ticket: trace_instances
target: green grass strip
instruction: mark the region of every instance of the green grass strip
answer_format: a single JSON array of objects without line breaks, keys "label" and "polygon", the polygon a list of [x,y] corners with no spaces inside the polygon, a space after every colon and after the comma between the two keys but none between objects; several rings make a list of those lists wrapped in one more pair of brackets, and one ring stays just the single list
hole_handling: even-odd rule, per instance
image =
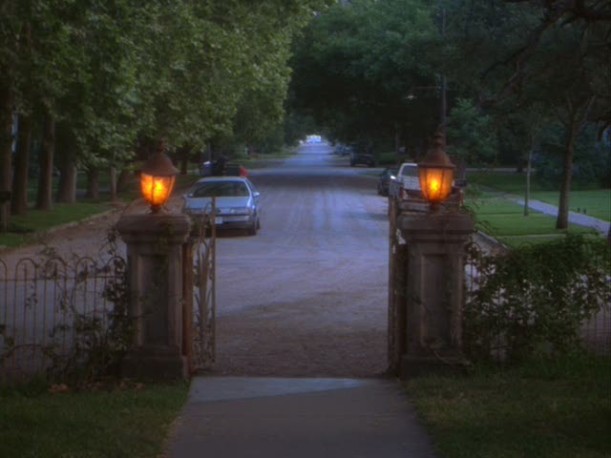
[{"label": "green grass strip", "polygon": [[173,385],[150,385],[140,390],[116,390],[105,392],[89,392],[54,394],[45,393],[32,395],[24,394],[20,391],[4,392],[0,395],[0,456],[8,458],[13,457],[106,457],[129,458],[138,457],[147,458],[159,456],[171,425],[186,399],[188,387],[184,382]]},{"label": "green grass strip", "polygon": [[570,364],[545,362],[533,363],[530,367],[511,369],[499,372],[478,372],[462,377],[430,377],[415,379],[407,383],[407,388],[443,458],[487,458],[492,457],[531,458],[600,458],[607,457],[611,446],[611,407],[609,403],[609,375],[611,368],[608,357],[593,361],[589,360]]},{"label": "green grass strip", "polygon": [[0,234],[0,246],[15,247],[21,246],[32,242],[33,238],[53,228],[71,223],[77,223],[90,217],[104,213],[113,210],[111,203],[101,203],[80,202],[72,204],[57,204],[51,211],[31,210],[25,215],[15,216],[10,217],[9,232]]}]

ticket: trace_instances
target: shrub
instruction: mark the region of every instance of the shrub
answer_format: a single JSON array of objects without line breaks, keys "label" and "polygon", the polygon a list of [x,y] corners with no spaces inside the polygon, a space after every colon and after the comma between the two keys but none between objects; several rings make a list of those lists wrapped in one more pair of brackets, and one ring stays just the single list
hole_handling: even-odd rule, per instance
[{"label": "shrub", "polygon": [[485,360],[500,358],[506,361],[521,361],[543,353],[550,355],[569,354],[583,349],[579,331],[582,323],[605,307],[609,307],[610,295],[609,248],[605,240],[588,238],[578,235],[568,235],[560,240],[517,248],[502,254],[485,256],[474,247],[470,248],[469,261],[477,273],[472,287],[468,293],[464,317],[464,340],[466,353],[474,360]]}]

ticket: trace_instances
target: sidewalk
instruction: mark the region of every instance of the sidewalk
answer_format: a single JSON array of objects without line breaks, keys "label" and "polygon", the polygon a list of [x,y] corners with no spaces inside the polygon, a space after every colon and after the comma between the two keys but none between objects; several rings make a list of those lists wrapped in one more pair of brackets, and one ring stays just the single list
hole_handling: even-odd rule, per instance
[{"label": "sidewalk", "polygon": [[398,381],[389,379],[272,378],[226,377],[203,376],[192,379],[189,397],[174,427],[164,456],[174,458],[208,457],[239,458],[250,457],[285,458],[435,458],[432,444],[417,418]]},{"label": "sidewalk", "polygon": [[[603,235],[606,236],[609,230],[610,224],[609,222],[592,217],[585,214],[569,211],[569,223],[592,228]],[[555,217],[558,213],[558,207],[550,204],[535,200],[530,200],[528,205],[530,209]],[[524,199],[516,196],[510,196],[509,199],[519,204],[524,205]]]},{"label": "sidewalk", "polygon": [[[604,236],[607,236],[611,225],[610,222],[589,216],[585,214],[569,211],[568,219],[570,224],[573,224],[592,228]],[[558,207],[555,205],[545,203],[541,201],[530,199],[528,207],[533,210],[550,216],[556,217],[558,213]],[[524,197],[503,192],[491,190],[491,192],[503,198],[519,205],[524,206]]]}]

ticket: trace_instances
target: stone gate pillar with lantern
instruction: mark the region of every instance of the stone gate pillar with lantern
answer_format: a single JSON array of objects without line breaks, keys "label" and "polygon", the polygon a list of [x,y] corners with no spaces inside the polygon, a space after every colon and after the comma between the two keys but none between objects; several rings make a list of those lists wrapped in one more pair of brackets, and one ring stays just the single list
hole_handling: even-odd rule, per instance
[{"label": "stone gate pillar with lantern", "polygon": [[397,211],[393,226],[396,233],[391,233],[391,245],[394,237],[400,239],[400,243],[394,243],[395,249],[400,255],[394,258],[390,265],[396,270],[395,279],[395,295],[391,294],[389,307],[394,308],[389,315],[389,337],[394,346],[389,353],[390,369],[403,379],[423,374],[464,368],[466,362],[462,349],[462,324],[464,296],[464,281],[465,247],[473,232],[474,226],[470,215],[460,209],[458,205],[445,203],[452,190],[454,167],[445,153],[445,136],[442,130],[436,134],[433,146],[419,165],[419,178],[424,199],[429,202],[429,211],[423,212]]},{"label": "stone gate pillar with lantern", "polygon": [[133,324],[133,334],[132,345],[123,361],[121,370],[124,377],[143,379],[173,379],[186,378],[188,374],[187,362],[183,349],[183,312],[185,280],[184,246],[191,231],[191,223],[188,217],[182,214],[171,214],[164,211],[164,206],[172,191],[177,170],[164,152],[164,145],[161,141],[157,152],[151,156],[142,169],[140,178],[142,194],[150,206],[150,211],[142,214],[124,215],[115,226],[127,246],[129,302],[129,316]]}]

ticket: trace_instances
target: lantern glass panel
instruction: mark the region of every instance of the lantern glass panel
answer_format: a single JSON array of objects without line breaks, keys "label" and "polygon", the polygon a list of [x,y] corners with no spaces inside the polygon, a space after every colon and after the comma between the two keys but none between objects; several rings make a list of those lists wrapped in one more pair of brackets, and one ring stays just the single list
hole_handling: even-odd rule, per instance
[{"label": "lantern glass panel", "polygon": [[162,177],[149,175],[142,173],[141,176],[141,191],[144,197],[152,207],[159,207],[165,204],[172,192],[175,180],[175,176],[164,176]]},{"label": "lantern glass panel", "polygon": [[426,200],[433,203],[443,202],[451,193],[453,180],[453,168],[435,167],[421,167],[419,174],[420,183],[423,195]]}]

